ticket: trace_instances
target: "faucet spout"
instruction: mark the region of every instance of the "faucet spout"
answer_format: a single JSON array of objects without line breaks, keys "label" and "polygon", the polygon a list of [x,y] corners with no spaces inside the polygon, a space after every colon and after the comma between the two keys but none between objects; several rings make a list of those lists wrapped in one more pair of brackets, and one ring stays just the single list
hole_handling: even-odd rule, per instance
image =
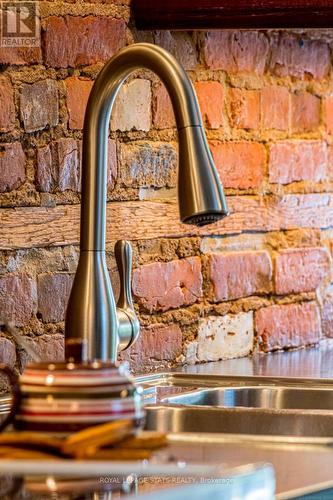
[{"label": "faucet spout", "polygon": [[[65,327],[66,357],[71,357],[77,346],[81,346],[81,359],[86,360],[108,360],[115,361],[119,348],[127,348],[139,334],[139,325],[132,306],[124,308],[121,304],[116,307],[105,259],[107,180],[107,153],[109,125],[112,108],[118,92],[122,84],[133,71],[139,68],[146,68],[157,74],[165,85],[169,93],[172,103],[179,135],[179,169],[178,192],[180,217],[183,222],[200,226],[214,222],[228,214],[227,206],[223,191],[206,139],[199,108],[193,87],[184,70],[171,54],[159,47],[151,44],[138,43],[124,48],[105,65],[95,82],[90,95],[85,115],[83,135],[82,168],[82,189],[80,243],[80,257],[67,309]],[[118,248],[118,253],[124,252],[117,260],[122,263],[127,254],[127,265],[130,265],[130,252],[127,244]],[[130,274],[126,271],[121,274],[127,277],[126,289],[130,291]],[[128,300],[121,303],[132,304],[130,296]]]}]

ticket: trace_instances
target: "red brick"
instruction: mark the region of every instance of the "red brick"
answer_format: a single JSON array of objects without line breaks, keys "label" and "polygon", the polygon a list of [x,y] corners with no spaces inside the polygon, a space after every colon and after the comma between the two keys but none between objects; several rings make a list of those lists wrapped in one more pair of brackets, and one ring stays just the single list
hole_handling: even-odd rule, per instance
[{"label": "red brick", "polygon": [[267,352],[272,350],[290,348],[310,345],[318,342],[321,337],[321,329],[319,308],[315,302],[309,302],[300,304],[276,305],[260,309],[255,314],[255,326],[261,349]]},{"label": "red brick", "polygon": [[315,78],[322,79],[328,75],[330,70],[330,51],[327,43],[319,41],[299,37],[286,33],[281,33],[273,38],[272,47],[272,51],[270,61],[270,70],[280,77],[291,76],[299,78],[307,78],[310,76]]},{"label": "red brick", "polygon": [[261,94],[261,105],[262,123],[262,127],[267,130],[270,129],[282,130],[283,131],[288,130],[290,118],[290,97],[289,92],[286,88],[278,86],[272,86],[268,87],[263,87]]},{"label": "red brick", "polygon": [[203,121],[206,127],[216,129],[223,125],[224,90],[222,86],[219,82],[211,81],[205,81],[201,82],[197,82],[194,84],[199,103]]},{"label": "red brick", "polygon": [[22,88],[20,98],[20,115],[26,131],[31,132],[44,129],[47,126],[56,126],[58,123],[59,113],[58,108],[59,104],[57,83],[54,81],[49,79],[32,84],[25,84]]},{"label": "red brick", "polygon": [[59,273],[51,274],[45,273],[39,275],[37,280],[38,302],[38,312],[45,323],[58,322],[63,321],[65,317],[65,313],[69,296],[71,289],[73,280],[73,276],[63,273]]},{"label": "red brick", "polygon": [[176,308],[195,303],[202,295],[202,285],[201,262],[200,257],[190,257],[180,260],[176,260],[166,263],[153,263],[142,266],[134,271],[133,276],[133,292],[139,304],[150,312],[157,311],[165,311],[171,308]]},{"label": "red brick", "polygon": [[197,65],[197,58],[195,45],[193,40],[189,34],[185,32],[172,32],[162,30],[164,31],[158,31],[154,33],[154,40],[156,44],[162,47],[172,54],[183,67],[188,70],[194,69]]},{"label": "red brick", "polygon": [[247,129],[255,129],[259,128],[260,114],[260,96],[259,91],[234,88],[229,90],[230,121],[233,127]]},{"label": "red brick", "polygon": [[26,158],[21,145],[18,141],[10,144],[0,144],[0,192],[10,191],[20,186],[20,184],[24,182],[26,177],[25,170],[25,164]]},{"label": "red brick", "polygon": [[217,302],[225,300],[231,300],[252,295],[267,293],[271,292],[272,266],[269,254],[265,251],[257,251],[255,252],[238,252],[222,254],[211,254],[208,259],[208,274],[212,288],[213,300]]},{"label": "red brick", "polygon": [[71,138],[65,138],[54,142],[47,146],[38,150],[37,155],[37,185],[40,190],[44,192],[49,192],[57,189],[60,191],[70,190],[79,191],[80,187],[80,176],[79,163],[78,142]]},{"label": "red brick", "polygon": [[211,69],[218,69],[233,73],[240,72],[254,73],[262,75],[264,72],[269,51],[269,43],[267,38],[263,33],[254,31],[242,31],[220,30],[206,33],[203,49],[204,59],[207,66]]},{"label": "red brick", "polygon": [[210,141],[210,147],[223,184],[225,188],[246,189],[257,188],[262,184],[265,167],[266,157],[265,147],[262,144],[249,142],[236,142],[222,143],[218,141]]},{"label": "red brick", "polygon": [[333,134],[333,96],[327,96],[323,101],[323,115],[326,128],[327,132],[331,135]]},{"label": "red brick", "polygon": [[326,143],[319,141],[282,141],[271,145],[270,149],[269,172],[269,182],[276,183],[286,184],[297,181],[306,180],[317,182],[325,178],[326,174],[327,156],[327,152]]},{"label": "red brick", "polygon": [[145,370],[148,367],[158,366],[163,364],[163,362],[173,362],[182,353],[182,332],[177,324],[172,325],[154,324],[141,330],[140,337],[130,349],[126,352],[125,359],[129,360],[131,369],[137,371],[141,369]]},{"label": "red brick", "polygon": [[312,248],[307,248],[283,250],[276,256],[275,263],[275,288],[277,294],[287,294],[314,291],[330,273],[330,262],[328,253],[326,249],[314,247]]},{"label": "red brick", "polygon": [[67,189],[75,191],[79,191],[80,178],[78,144],[74,139],[60,139],[43,148],[39,149],[37,153],[37,186],[41,191],[48,192],[56,190],[63,191]]},{"label": "red brick", "polygon": [[26,273],[16,274],[10,273],[0,277],[0,315],[6,320],[12,321],[16,326],[22,326],[29,321],[31,317],[36,311],[36,284]]},{"label": "red brick", "polygon": [[332,296],[329,300],[325,300],[322,309],[321,314],[322,312],[322,329],[324,337],[333,338],[333,301]]},{"label": "red brick", "polygon": [[4,337],[0,337],[0,363],[3,363],[12,368],[15,365],[16,361],[16,351],[15,344],[11,341],[8,339]]},{"label": "red brick", "polygon": [[0,47],[0,64],[18,65],[22,65],[38,63],[42,62],[42,53],[40,47],[31,48],[25,47]]},{"label": "red brick", "polygon": [[328,145],[327,148],[327,175],[328,179],[333,180],[333,147],[332,145]]},{"label": "red brick", "polygon": [[82,129],[84,121],[84,116],[90,92],[93,85],[93,82],[89,80],[86,80],[75,77],[70,77],[65,80],[65,82],[67,93],[67,106],[69,117],[69,129]]},{"label": "red brick", "polygon": [[[25,338],[30,343],[32,348],[41,359],[42,362],[60,362],[64,361],[64,339],[63,335],[59,334],[46,334],[33,338]],[[23,370],[28,362],[32,361],[30,357],[26,354],[21,355],[21,366]]]},{"label": "red brick", "polygon": [[63,17],[51,16],[45,20],[45,31],[43,35],[44,53],[44,58],[46,66],[61,67],[74,67],[83,65],[94,64],[98,62],[105,62],[121,48],[125,45],[125,34],[126,26],[124,21],[107,17],[89,16],[84,17],[76,16],[67,16]]},{"label": "red brick", "polygon": [[159,84],[153,91],[153,123],[156,128],[161,129],[170,128],[175,127],[175,119],[170,98],[168,92],[163,84]]},{"label": "red brick", "polygon": [[13,130],[15,123],[15,112],[14,95],[13,88],[9,80],[5,77],[0,77],[0,132],[7,132]]},{"label": "red brick", "polygon": [[[37,151],[37,168],[36,181],[37,187],[40,191],[45,192],[62,191],[71,190],[77,192],[81,191],[81,141],[77,141],[71,138],[64,138],[53,142]],[[115,141],[109,139],[108,146],[108,186],[111,190],[114,186],[117,175],[117,168],[116,145]]]},{"label": "red brick", "polygon": [[54,156],[57,155],[58,165],[58,185],[61,192],[69,189],[75,191],[79,191],[80,187],[80,171],[79,166],[77,145],[76,141],[70,138],[66,138],[55,142],[54,145],[56,150]]},{"label": "red brick", "polygon": [[320,99],[312,94],[305,92],[299,92],[301,93],[291,95],[291,127],[294,132],[302,132],[311,131],[317,128],[320,124]]}]

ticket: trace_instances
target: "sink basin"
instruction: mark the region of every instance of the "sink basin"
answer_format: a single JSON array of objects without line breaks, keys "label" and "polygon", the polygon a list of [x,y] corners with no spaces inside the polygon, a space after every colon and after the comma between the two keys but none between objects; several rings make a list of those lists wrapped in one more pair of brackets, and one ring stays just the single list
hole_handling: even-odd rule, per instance
[{"label": "sink basin", "polygon": [[333,442],[333,381],[326,379],[318,380],[314,379],[255,377],[235,377],[210,375],[182,374],[172,373],[142,377],[137,380],[144,386],[147,413],[146,428],[173,433],[217,433],[247,436],[251,438],[258,436],[280,439],[298,438],[318,442]]},{"label": "sink basin", "polygon": [[203,389],[165,398],[160,401],[180,405],[192,406],[194,405],[230,408],[240,407],[253,408],[278,409],[296,409],[329,410],[333,410],[333,390],[327,389],[311,389],[280,387],[237,387],[231,388]]},{"label": "sink basin", "polygon": [[146,428],[148,429],[174,433],[190,432],[209,433],[218,433],[272,436],[287,436],[325,438],[329,438],[333,441],[333,412],[305,413],[299,410],[293,411],[278,411],[263,409],[229,408],[207,407],[183,407],[167,405],[165,406],[155,406],[147,407]]}]

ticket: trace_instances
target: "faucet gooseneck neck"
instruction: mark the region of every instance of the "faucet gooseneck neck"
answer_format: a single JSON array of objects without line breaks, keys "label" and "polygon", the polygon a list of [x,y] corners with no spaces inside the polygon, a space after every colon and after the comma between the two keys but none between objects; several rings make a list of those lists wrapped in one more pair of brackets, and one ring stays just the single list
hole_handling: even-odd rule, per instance
[{"label": "faucet gooseneck neck", "polygon": [[[81,342],[84,347],[82,358],[87,359],[99,359],[115,361],[118,349],[128,347],[138,335],[138,322],[134,312],[131,297],[126,301],[127,307],[116,307],[105,259],[107,183],[107,157],[110,116],[115,99],[122,84],[135,69],[144,68],[152,71],[160,78],[167,88],[172,103],[179,135],[179,167],[178,190],[180,217],[184,223],[203,225],[214,222],[228,213],[223,190],[206,140],[198,104],[193,87],[186,73],[173,56],[160,47],[150,44],[138,43],[125,48],[115,55],[104,67],[98,76],[91,91],[85,115],[83,135],[82,164],[82,184],[80,246],[80,258],[66,314],[65,334],[66,346]],[[131,252],[128,244],[118,245],[118,262],[121,267],[131,265]],[[130,275],[127,269],[122,269],[120,273],[128,279],[124,286],[130,296]],[[69,349],[65,356],[70,356]]]}]

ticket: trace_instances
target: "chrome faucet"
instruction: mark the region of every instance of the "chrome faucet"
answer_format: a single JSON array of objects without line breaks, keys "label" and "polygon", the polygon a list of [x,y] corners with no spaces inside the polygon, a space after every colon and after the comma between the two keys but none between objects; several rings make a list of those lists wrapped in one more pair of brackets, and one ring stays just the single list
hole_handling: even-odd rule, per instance
[{"label": "chrome faucet", "polygon": [[139,335],[139,322],[134,310],[131,293],[132,249],[127,241],[118,241],[115,246],[115,254],[120,275],[121,285],[120,297],[116,306],[106,262],[105,250],[107,185],[107,152],[110,115],[117,94],[124,81],[136,69],[145,68],[156,73],[165,85],[170,95],[178,129],[179,151],[178,197],[181,222],[201,226],[215,222],[229,213],[223,191],[207,142],[194,89],[186,73],[173,56],[163,49],[152,44],[138,43],[122,49],[104,67],[94,83],[88,102],[84,119],[82,165],[82,190],[80,244],[80,257],[66,313],[65,329],[66,359],[99,360],[116,360],[118,350],[127,349]]}]

